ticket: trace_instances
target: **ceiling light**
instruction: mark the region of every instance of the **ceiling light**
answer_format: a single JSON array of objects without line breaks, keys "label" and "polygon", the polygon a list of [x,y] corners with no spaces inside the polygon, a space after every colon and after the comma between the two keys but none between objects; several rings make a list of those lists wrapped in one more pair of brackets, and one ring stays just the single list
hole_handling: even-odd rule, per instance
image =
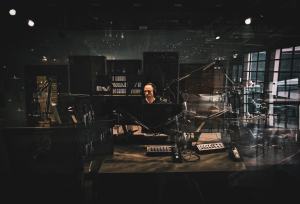
[{"label": "ceiling light", "polygon": [[47,57],[45,56],[43,56],[41,60],[44,62],[47,62]]},{"label": "ceiling light", "polygon": [[218,40],[220,39],[220,36],[216,36],[215,39]]},{"label": "ceiling light", "polygon": [[29,19],[28,22],[28,26],[33,27],[35,24],[33,20]]},{"label": "ceiling light", "polygon": [[10,15],[12,16],[16,15],[16,10],[14,9],[10,9],[9,12]]},{"label": "ceiling light", "polygon": [[247,18],[246,20],[245,18],[245,24],[247,25],[251,24],[252,19],[251,18]]}]

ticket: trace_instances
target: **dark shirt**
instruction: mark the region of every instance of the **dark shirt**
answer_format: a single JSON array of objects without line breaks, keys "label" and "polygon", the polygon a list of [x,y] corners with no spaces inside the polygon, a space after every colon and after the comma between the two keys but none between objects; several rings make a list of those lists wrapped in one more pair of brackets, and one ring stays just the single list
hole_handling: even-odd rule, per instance
[{"label": "dark shirt", "polygon": [[[156,97],[153,103],[150,104],[168,104],[169,103],[167,99],[160,97]],[[148,103],[144,97],[143,102],[143,104],[148,104]]]}]

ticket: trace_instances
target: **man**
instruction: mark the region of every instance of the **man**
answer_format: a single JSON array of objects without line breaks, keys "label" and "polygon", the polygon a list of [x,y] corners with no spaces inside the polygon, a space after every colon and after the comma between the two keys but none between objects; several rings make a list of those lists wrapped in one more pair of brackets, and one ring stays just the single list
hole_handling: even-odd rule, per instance
[{"label": "man", "polygon": [[[151,128],[149,129],[144,129],[143,132],[156,133],[164,133],[167,137],[165,141],[163,142],[174,144],[175,144],[173,149],[172,147],[172,155],[173,161],[177,162],[181,162],[182,160],[180,151],[177,146],[176,139],[177,139],[175,135],[179,133],[169,130],[176,128],[178,125],[177,121],[177,116],[176,115],[176,120],[170,120],[170,119],[166,113],[165,116],[162,112],[158,112],[156,111],[160,109],[151,109],[150,108],[151,112],[147,112],[143,117],[143,119],[147,122],[147,126]],[[156,95],[156,86],[152,83],[147,83],[144,87],[144,94],[145,98],[144,102],[147,104],[166,104],[168,103],[166,99],[165,100],[157,96]]]},{"label": "man", "polygon": [[145,103],[149,104],[153,104],[158,102],[159,101],[155,98],[156,90],[156,86],[152,83],[147,83],[146,85],[145,83],[144,89]]}]

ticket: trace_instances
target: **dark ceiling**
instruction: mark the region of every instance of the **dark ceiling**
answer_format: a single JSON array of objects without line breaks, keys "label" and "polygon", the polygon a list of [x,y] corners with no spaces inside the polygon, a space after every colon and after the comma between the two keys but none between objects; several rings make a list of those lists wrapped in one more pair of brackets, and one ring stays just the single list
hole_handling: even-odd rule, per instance
[{"label": "dark ceiling", "polygon": [[[6,24],[12,20],[7,13],[9,8],[14,7],[18,10],[18,18],[29,18],[37,19],[36,27],[41,29],[92,30],[197,30],[206,35],[212,33],[221,35],[222,37],[218,44],[225,46],[242,46],[246,49],[258,49],[283,46],[300,42],[300,33],[298,17],[298,11],[300,7],[299,1],[295,0],[268,1],[250,0],[216,0],[194,1],[181,1],[183,0],[163,1],[122,0],[124,1],[109,0],[65,1],[50,0],[42,1],[27,1],[7,0],[1,2],[1,19],[5,21],[6,25],[11,28],[11,26]],[[253,23],[248,26],[244,24],[245,17],[252,17]]]}]

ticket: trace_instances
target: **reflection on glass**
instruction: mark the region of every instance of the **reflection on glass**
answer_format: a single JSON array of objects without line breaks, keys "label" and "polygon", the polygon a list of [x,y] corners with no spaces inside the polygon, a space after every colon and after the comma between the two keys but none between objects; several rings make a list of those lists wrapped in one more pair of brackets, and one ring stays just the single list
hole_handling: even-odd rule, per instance
[{"label": "reflection on glass", "polygon": [[257,67],[257,62],[251,62],[250,65],[250,71],[256,71]]},{"label": "reflection on glass", "polygon": [[259,82],[263,82],[264,80],[264,72],[257,72],[257,81]]},{"label": "reflection on glass", "polygon": [[300,72],[300,59],[294,59],[293,64],[293,72]]},{"label": "reflection on glass", "polygon": [[281,58],[282,59],[288,59],[292,58],[293,49],[291,46],[290,48],[286,48],[282,49]]},{"label": "reflection on glass", "polygon": [[265,61],[261,61],[259,62],[258,63],[258,71],[265,71]]},{"label": "reflection on glass", "polygon": [[252,81],[256,81],[256,72],[249,72],[250,74],[250,80]]},{"label": "reflection on glass", "polygon": [[279,79],[280,81],[283,80],[289,79],[291,76],[290,72],[280,72],[279,75]]},{"label": "reflection on glass", "polygon": [[257,61],[258,59],[258,53],[251,53],[251,61]]},{"label": "reflection on glass", "polygon": [[290,71],[291,69],[292,62],[291,64],[292,61],[290,60],[281,60],[280,65],[280,71]]},{"label": "reflection on glass", "polygon": [[258,59],[259,61],[266,60],[266,51],[261,51],[263,52],[259,52],[259,56]]}]

